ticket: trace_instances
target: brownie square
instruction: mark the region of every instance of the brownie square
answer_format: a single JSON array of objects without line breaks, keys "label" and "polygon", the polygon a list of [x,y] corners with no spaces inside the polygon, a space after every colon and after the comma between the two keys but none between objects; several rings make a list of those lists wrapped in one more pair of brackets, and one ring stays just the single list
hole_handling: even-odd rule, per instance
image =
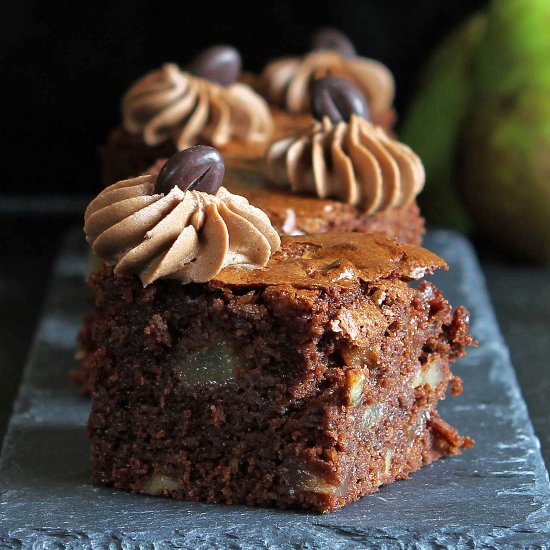
[{"label": "brownie square", "polygon": [[450,365],[472,341],[468,331],[468,312],[461,306],[454,311],[432,283],[408,284],[445,263],[421,247],[401,244],[381,236],[337,233],[284,238],[282,247],[262,269],[226,268],[211,282],[186,284],[160,279],[144,289],[137,277],[119,277],[106,265],[88,278],[97,303],[83,330],[95,350],[91,356],[92,408],[88,426],[92,444],[92,474],[94,482],[139,493],[208,502],[305,508],[321,512],[334,510],[408,474],[444,455],[455,454],[473,443],[439,418],[436,408],[450,383],[452,394],[461,392],[460,380],[452,375]]},{"label": "brownie square", "polygon": [[352,232],[379,233],[406,243],[421,244],[425,229],[425,224],[416,201],[399,208],[368,214],[355,206],[335,199],[324,199],[303,193],[293,193],[270,182],[265,172],[265,167],[259,161],[244,161],[235,159],[228,161],[224,183],[232,192],[244,196],[253,204],[267,213],[273,225],[280,234],[294,235],[333,232]]}]

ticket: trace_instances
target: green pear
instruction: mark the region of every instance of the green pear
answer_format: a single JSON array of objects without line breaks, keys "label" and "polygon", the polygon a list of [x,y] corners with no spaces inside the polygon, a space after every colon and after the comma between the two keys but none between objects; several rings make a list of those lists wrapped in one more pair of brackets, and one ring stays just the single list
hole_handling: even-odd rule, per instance
[{"label": "green pear", "polygon": [[475,67],[475,86],[468,114],[464,120],[457,159],[457,184],[462,191],[467,206],[480,231],[496,246],[513,256],[550,262],[550,31],[550,0],[494,0],[490,7],[486,32],[480,45]]},{"label": "green pear", "polygon": [[475,14],[444,40],[431,57],[422,75],[418,91],[410,106],[399,137],[418,153],[424,164],[427,175],[426,187],[419,197],[421,208],[429,223],[434,225],[452,227],[465,231],[469,230],[471,223],[454,186],[452,174],[458,131],[469,105],[472,89],[472,68],[479,43],[485,27],[486,17],[482,14]]}]

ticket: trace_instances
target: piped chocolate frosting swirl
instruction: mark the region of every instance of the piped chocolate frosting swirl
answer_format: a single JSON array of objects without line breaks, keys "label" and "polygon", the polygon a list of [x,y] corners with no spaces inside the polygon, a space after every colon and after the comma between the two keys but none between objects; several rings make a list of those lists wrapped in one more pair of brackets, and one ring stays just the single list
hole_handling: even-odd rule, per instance
[{"label": "piped chocolate frosting swirl", "polygon": [[[160,278],[176,279],[184,283],[210,281],[226,266],[263,267],[280,245],[280,238],[264,212],[248,203],[245,198],[231,193],[220,185],[223,174],[223,162],[220,170],[219,163],[208,147],[197,147],[176,154],[167,163],[167,172],[156,175],[145,175],[116,183],[104,189],[89,205],[85,213],[85,233],[95,255],[114,267],[115,273],[123,276],[138,275],[145,287]],[[205,179],[209,173],[214,175]]]},{"label": "piped chocolate frosting swirl", "polygon": [[391,72],[382,64],[374,60],[362,57],[345,57],[337,51],[326,50],[312,51],[303,57],[289,57],[273,61],[266,66],[261,75],[261,85],[265,96],[269,102],[284,108],[293,113],[303,113],[308,111],[310,106],[310,88],[312,80],[325,76],[336,76],[346,78],[357,86],[366,99],[374,121],[384,118],[386,112],[391,109],[394,96],[394,81]]},{"label": "piped chocolate frosting swirl", "polygon": [[223,147],[233,140],[246,143],[261,143],[267,141],[271,135],[274,124],[266,101],[247,85],[237,82],[222,86],[182,70],[176,64],[168,63],[151,72],[135,83],[124,96],[122,102],[122,122],[124,127],[130,134],[140,134],[147,145],[153,146],[172,140],[178,150],[199,142],[211,144],[216,147]]},{"label": "piped chocolate frosting swirl", "polygon": [[267,166],[270,177],[277,184],[289,187],[295,193],[312,193],[321,198],[334,198],[353,205],[367,213],[374,213],[402,207],[411,203],[423,187],[425,180],[424,168],[418,156],[407,146],[391,138],[380,128],[353,113],[349,122],[342,121],[334,124],[326,116],[322,122],[315,122],[309,131],[301,135],[288,137],[274,142],[267,151]]}]

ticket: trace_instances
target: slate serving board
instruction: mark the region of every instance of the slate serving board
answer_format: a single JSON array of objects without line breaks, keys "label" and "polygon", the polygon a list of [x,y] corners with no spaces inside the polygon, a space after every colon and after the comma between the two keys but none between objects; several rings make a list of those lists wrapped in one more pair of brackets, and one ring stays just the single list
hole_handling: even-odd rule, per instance
[{"label": "slate serving board", "polygon": [[79,231],[69,235],[54,268],[49,294],[0,459],[0,547],[77,548],[313,548],[348,549],[368,546],[413,548],[434,547],[500,547],[510,545],[545,547],[550,544],[550,487],[547,474],[507,350],[498,329],[475,254],[467,241],[457,234],[442,231],[429,234],[425,244],[447,259],[452,271],[432,277],[453,304],[464,303],[472,313],[472,330],[480,345],[455,368],[464,381],[464,395],[441,403],[442,416],[477,441],[476,446],[459,457],[442,460],[414,474],[410,480],[396,483],[337,512],[326,516],[290,511],[177,502],[168,499],[138,496],[90,485],[87,441],[84,428],[89,406],[66,375],[75,366],[74,343],[80,320],[88,305],[82,278],[87,269],[86,250]]}]

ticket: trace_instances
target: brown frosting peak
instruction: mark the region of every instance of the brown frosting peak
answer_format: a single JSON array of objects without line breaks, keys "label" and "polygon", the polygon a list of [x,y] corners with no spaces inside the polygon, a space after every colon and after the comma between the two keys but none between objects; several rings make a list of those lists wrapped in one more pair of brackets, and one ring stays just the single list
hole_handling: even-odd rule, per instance
[{"label": "brown frosting peak", "polygon": [[166,194],[155,193],[155,175],[146,175],[119,182],[104,189],[89,205],[85,213],[85,233],[94,253],[108,264],[114,265],[117,275],[138,275],[145,287],[160,278],[176,279],[184,283],[209,281],[228,265],[252,268],[263,267],[280,245],[280,239],[265,213],[251,205],[244,197],[232,194],[222,186],[215,195],[197,191],[183,191],[176,186]]},{"label": "brown frosting peak", "polygon": [[368,283],[387,278],[397,278],[403,280],[417,280],[439,268],[447,268],[445,261],[433,253],[421,247],[402,243],[381,235],[355,232],[353,233],[329,233],[300,236],[283,236],[281,248],[270,260],[264,268],[252,271],[240,270],[228,267],[219,273],[212,282],[239,286],[289,285],[298,288],[350,287],[364,282]]},{"label": "brown frosting peak", "polygon": [[122,112],[123,126],[129,133],[142,135],[144,142],[153,147],[171,139],[179,150],[202,141],[217,147],[222,147],[231,141],[250,143],[266,142],[272,134],[273,124],[269,108],[265,101],[247,85],[237,82],[224,87],[182,71],[176,64],[168,63],[151,72],[137,82],[127,91],[122,101]]},{"label": "brown frosting peak", "polygon": [[275,183],[290,187],[293,192],[313,193],[322,198],[333,197],[355,206],[369,214],[402,207],[412,203],[423,187],[425,180],[424,168],[418,156],[407,146],[389,137],[382,129],[353,114],[349,123],[341,122],[334,125],[327,119],[313,125],[309,132],[275,141],[267,150],[267,164],[270,177]]},{"label": "brown frosting peak", "polygon": [[310,107],[310,83],[312,79],[329,75],[343,77],[353,82],[365,96],[372,116],[375,121],[384,117],[384,113],[391,108],[394,96],[394,81],[391,72],[381,63],[371,59],[361,57],[351,58],[345,58],[339,52],[323,50],[312,52],[301,58],[293,57],[285,58],[273,61],[266,66],[261,76],[262,85],[265,95],[270,102],[282,107],[293,113],[299,113],[308,112]]}]

